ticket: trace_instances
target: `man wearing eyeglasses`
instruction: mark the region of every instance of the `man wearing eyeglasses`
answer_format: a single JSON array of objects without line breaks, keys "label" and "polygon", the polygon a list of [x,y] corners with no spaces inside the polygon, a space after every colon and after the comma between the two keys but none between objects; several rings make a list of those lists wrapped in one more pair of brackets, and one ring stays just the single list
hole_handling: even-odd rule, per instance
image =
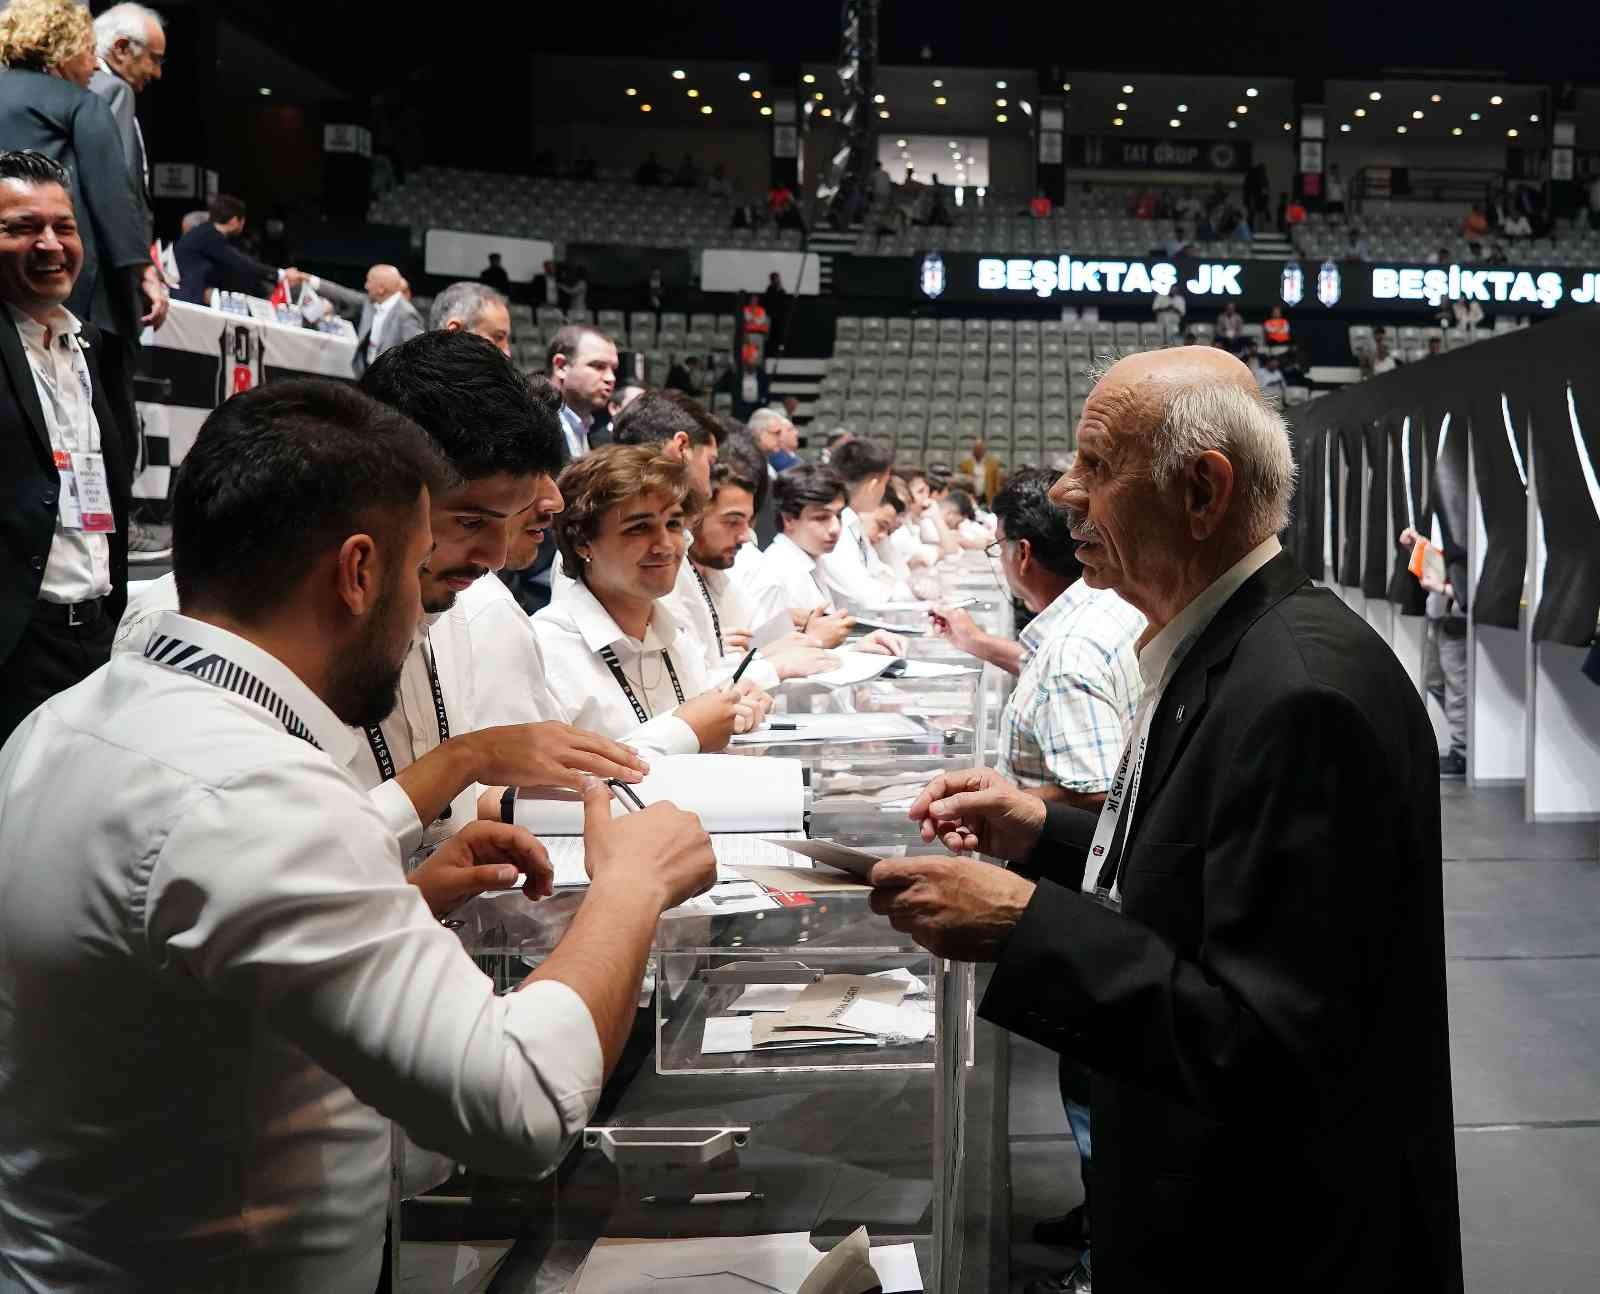
[{"label": "man wearing eyeglasses", "polygon": [[107,10],[94,21],[98,67],[87,88],[105,100],[117,124],[127,165],[142,207],[149,239],[152,215],[147,154],[133,99],[153,81],[161,78],[166,55],[166,40],[163,21],[157,13],[137,3],[120,3]]}]

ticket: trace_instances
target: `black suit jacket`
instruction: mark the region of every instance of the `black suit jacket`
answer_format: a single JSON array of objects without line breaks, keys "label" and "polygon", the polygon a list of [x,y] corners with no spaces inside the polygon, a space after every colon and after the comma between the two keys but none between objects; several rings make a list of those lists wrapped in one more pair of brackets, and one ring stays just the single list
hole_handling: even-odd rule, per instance
[{"label": "black suit jacket", "polygon": [[277,270],[247,255],[207,220],[180,237],[173,250],[180,278],[177,299],[196,304],[204,304],[206,288],[212,288],[262,295],[267,282],[276,283]]},{"label": "black suit jacket", "polygon": [[1196,1288],[1196,1272],[1225,1272],[1230,1289],[1456,1294],[1462,1287],[1446,1013],[1436,739],[1415,688],[1388,647],[1332,593],[1311,584],[1285,553],[1265,565],[1227,602],[1178,668],[1157,707],[1122,871],[1123,911],[1115,914],[1077,891],[1095,816],[1056,805],[1030,865],[1042,880],[1004,949],[980,1013],[1091,1067],[1095,1150],[1092,1166],[1095,1280],[1110,1294]]},{"label": "black suit jacket", "polygon": [[[0,500],[0,663],[11,655],[33,613],[55,531],[60,483],[28,357],[9,312],[0,308]],[[132,464],[108,404],[97,353],[102,334],[93,325],[85,324],[82,336],[93,389],[93,399],[112,495],[116,529],[110,537],[111,587],[108,610],[114,624],[125,607],[127,578],[127,526]]]},{"label": "black suit jacket", "polygon": [[66,167],[72,179],[72,197],[84,246],[84,262],[67,308],[76,316],[131,342],[139,337],[144,306],[138,278],[150,260],[144,212],[124,157],[121,135],[110,110],[101,98],[59,77],[18,69],[0,69],[0,137],[6,149],[35,149]]}]

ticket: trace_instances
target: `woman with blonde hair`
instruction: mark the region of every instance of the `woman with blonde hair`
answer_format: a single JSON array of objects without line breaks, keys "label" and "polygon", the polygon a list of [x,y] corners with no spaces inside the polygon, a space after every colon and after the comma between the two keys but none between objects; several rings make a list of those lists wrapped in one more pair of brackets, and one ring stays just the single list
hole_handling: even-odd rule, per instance
[{"label": "woman with blonde hair", "polygon": [[704,503],[690,485],[686,463],[664,456],[657,445],[610,445],[602,447],[567,465],[558,483],[566,507],[555,519],[555,536],[562,560],[560,579],[571,579],[572,587],[532,618],[548,677],[571,709],[570,723],[631,745],[648,727],[652,746],[669,754],[722,750],[732,735],[757,725],[771,706],[771,697],[747,682],[708,690],[704,654],[678,624],[668,604],[688,548],[689,525]]},{"label": "woman with blonde hair", "polygon": [[11,69],[22,69],[55,76],[73,83],[86,90],[97,66],[96,50],[92,20],[87,7],[72,0],[12,0],[0,13],[0,63]]}]

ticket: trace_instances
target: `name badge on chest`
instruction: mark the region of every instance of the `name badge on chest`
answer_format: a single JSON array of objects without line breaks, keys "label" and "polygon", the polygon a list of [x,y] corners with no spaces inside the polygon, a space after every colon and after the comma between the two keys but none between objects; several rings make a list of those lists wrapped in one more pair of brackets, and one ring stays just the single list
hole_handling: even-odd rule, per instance
[{"label": "name badge on chest", "polygon": [[55,451],[54,461],[60,477],[59,518],[62,529],[84,533],[112,533],[115,529],[112,499],[104,457],[101,453]]}]

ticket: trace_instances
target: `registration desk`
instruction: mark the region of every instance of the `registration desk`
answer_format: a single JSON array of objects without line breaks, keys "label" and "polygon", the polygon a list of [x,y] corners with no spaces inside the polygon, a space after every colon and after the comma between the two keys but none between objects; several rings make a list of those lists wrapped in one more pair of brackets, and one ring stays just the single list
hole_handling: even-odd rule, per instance
[{"label": "registration desk", "polygon": [[[885,1289],[988,1290],[1004,1248],[1005,1054],[1003,1034],[974,1024],[975,969],[934,958],[869,910],[869,892],[847,875],[820,869],[785,889],[763,873],[771,900],[752,909],[725,887],[662,917],[632,1041],[589,1126],[557,1169],[543,1180],[507,1181],[463,1172],[435,1191],[396,1204],[395,1289],[585,1293],[652,1288],[703,1290],[784,1288],[785,1254],[806,1241],[823,1251],[865,1226]],[[1008,677],[974,669],[933,678],[885,678],[834,690],[791,684],[779,695],[781,712],[916,716],[923,730],[917,737],[764,745],[743,750],[752,759],[799,759],[807,774],[807,835],[875,851],[926,849],[904,810],[909,798],[938,771],[984,762]],[[521,899],[479,899],[456,915],[465,946],[503,989],[520,981],[555,945],[582,898],[581,890],[533,904]],[[764,1022],[793,1018],[800,997],[827,1005],[839,987],[884,1030],[857,1042],[758,1044]],[[944,574],[948,591],[972,588],[974,616],[994,632],[1009,632],[1010,609],[980,557]],[[936,638],[912,638],[909,659],[976,666]]]}]

